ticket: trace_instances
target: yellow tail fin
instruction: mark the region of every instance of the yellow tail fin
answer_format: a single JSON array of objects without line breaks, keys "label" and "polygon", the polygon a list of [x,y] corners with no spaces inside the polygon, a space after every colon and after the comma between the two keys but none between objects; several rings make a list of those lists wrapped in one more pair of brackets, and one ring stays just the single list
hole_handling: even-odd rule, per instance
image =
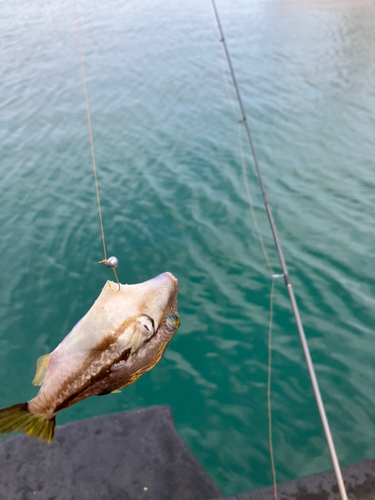
[{"label": "yellow tail fin", "polygon": [[0,434],[7,434],[15,432],[22,432],[31,436],[36,437],[47,442],[51,442],[53,440],[56,421],[55,417],[49,420],[41,416],[30,413],[28,409],[28,403],[21,403],[6,408],[0,409]]}]

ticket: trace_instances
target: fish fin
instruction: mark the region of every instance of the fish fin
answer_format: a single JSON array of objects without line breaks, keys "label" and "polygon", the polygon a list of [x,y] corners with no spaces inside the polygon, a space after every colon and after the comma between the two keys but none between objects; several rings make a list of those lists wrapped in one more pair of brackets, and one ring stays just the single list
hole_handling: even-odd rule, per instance
[{"label": "fish fin", "polygon": [[37,367],[35,376],[32,382],[33,386],[39,386],[43,383],[48,366],[50,358],[50,354],[48,354],[41,356],[37,361]]},{"label": "fish fin", "polygon": [[106,389],[101,392],[102,393],[97,394],[97,396],[102,396],[110,394],[114,394],[121,393],[121,390],[118,390],[110,391],[107,389]]},{"label": "fish fin", "polygon": [[110,391],[108,389],[104,389],[101,393],[97,394],[97,396],[102,396],[110,394]]},{"label": "fish fin", "polygon": [[1,409],[0,410],[0,434],[9,434],[15,432],[22,432],[31,436],[36,437],[49,443],[53,440],[54,434],[54,430],[56,423],[56,418],[47,419],[40,415],[32,414],[28,409],[28,403],[22,403]]}]

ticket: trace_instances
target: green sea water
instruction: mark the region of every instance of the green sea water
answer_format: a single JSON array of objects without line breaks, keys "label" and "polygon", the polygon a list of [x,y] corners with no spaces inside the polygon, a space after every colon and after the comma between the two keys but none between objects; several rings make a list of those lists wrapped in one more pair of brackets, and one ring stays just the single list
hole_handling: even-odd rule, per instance
[{"label": "green sea water", "polygon": [[[78,2],[79,13],[96,8],[81,20],[82,39],[107,249],[120,259],[119,276],[123,283],[138,283],[168,270],[178,278],[181,325],[161,362],[151,372],[118,395],[89,399],[59,414],[59,423],[156,404],[170,404],[179,433],[226,496],[271,485],[266,392],[270,278],[248,205],[241,167],[236,104],[228,95],[223,72],[227,72],[210,0],[129,0],[125,2],[110,0],[102,3]],[[375,196],[374,134],[375,130],[375,4],[369,0],[217,0],[271,205],[300,309],[340,462],[344,465],[375,457],[375,364],[374,308],[375,250],[374,212]],[[37,358],[53,350],[93,303],[111,272],[96,263],[103,258],[76,33],[74,26],[60,32],[50,28],[43,1],[17,0],[1,2],[0,39],[0,407],[31,399],[37,392],[31,384]],[[275,285],[273,343],[273,438],[278,481],[286,481],[332,468],[296,328],[283,281]],[[259,226],[275,272],[280,270],[247,143],[243,143],[248,178]],[[51,0],[49,5],[52,22],[60,27],[74,20],[73,1]]]}]

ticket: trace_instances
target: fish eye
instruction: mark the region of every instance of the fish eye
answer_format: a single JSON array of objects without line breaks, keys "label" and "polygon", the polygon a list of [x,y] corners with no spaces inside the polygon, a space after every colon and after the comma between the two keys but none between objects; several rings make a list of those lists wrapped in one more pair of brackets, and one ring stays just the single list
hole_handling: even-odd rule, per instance
[{"label": "fish eye", "polygon": [[146,336],[151,337],[154,333],[155,329],[154,328],[154,323],[152,318],[146,315],[139,318],[138,317],[138,322],[142,325],[145,330],[145,332]]},{"label": "fish eye", "polygon": [[167,329],[170,331],[176,330],[178,327],[180,322],[178,314],[172,311],[173,312],[169,312],[166,316],[165,324]]}]

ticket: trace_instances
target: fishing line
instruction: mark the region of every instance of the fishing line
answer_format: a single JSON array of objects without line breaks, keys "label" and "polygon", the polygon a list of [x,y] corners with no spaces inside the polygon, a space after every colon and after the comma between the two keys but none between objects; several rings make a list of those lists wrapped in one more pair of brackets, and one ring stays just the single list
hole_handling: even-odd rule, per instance
[{"label": "fishing line", "polygon": [[220,34],[231,75],[241,113],[241,121],[244,125],[251,150],[255,167],[262,193],[266,210],[275,244],[279,258],[283,274],[278,276],[274,274],[273,278],[283,277],[289,296],[293,313],[300,338],[311,382],[326,438],[340,493],[342,500],[348,500],[346,490],[336,452],[324,406],[314,368],[311,356],[294,293],[275,224],[263,181],[258,161],[246,116],[240,92],[226,41],[220,19],[215,0],[211,0]]},{"label": "fishing line", "polygon": [[277,483],[276,472],[274,456],[273,443],[272,416],[271,393],[272,360],[272,337],[273,315],[273,303],[275,280],[273,279],[272,281],[270,297],[269,327],[268,336],[268,370],[267,393],[268,423],[268,427],[269,447],[271,464],[273,481],[273,487],[274,499],[278,500]]},{"label": "fishing line", "polygon": [[257,219],[254,208],[247,178],[246,171],[246,166],[245,161],[242,144],[242,140],[241,123],[238,123],[239,146],[240,150],[242,170],[245,186],[247,194],[252,215],[254,223],[258,236],[262,249],[266,262],[270,272],[271,277],[272,279],[274,275],[263,240],[258,224]]},{"label": "fishing line", "polygon": [[273,317],[273,305],[275,281],[276,275],[274,275],[259,227],[253,204],[246,171],[246,166],[242,143],[242,121],[237,114],[231,90],[229,85],[225,68],[225,62],[222,51],[220,50],[221,67],[227,95],[229,100],[232,111],[238,125],[238,137],[240,154],[242,171],[245,186],[252,217],[262,249],[265,260],[269,269],[272,281],[270,295],[269,315],[268,338],[268,355],[267,378],[267,404],[268,426],[268,437],[272,476],[274,500],[278,500],[277,489],[277,482],[273,444],[272,406],[271,394],[272,372],[272,339]]},{"label": "fishing line", "polygon": [[[99,191],[95,158],[91,122],[89,105],[87,87],[85,72],[85,68],[82,45],[80,26],[78,17],[77,6],[77,1],[75,0],[74,1],[75,19],[78,43],[82,73],[83,84],[84,90],[88,125],[91,149],[92,160],[95,183],[97,200],[100,223],[101,232],[104,256],[104,259],[98,263],[103,263],[107,265],[107,258],[105,240],[104,231],[101,208]],[[118,286],[117,292],[119,292],[121,288],[115,268],[116,267],[112,267]],[[110,288],[114,291],[109,283],[108,283]],[[111,268],[111,265],[107,266]]]},{"label": "fishing line", "polygon": [[[57,26],[53,23],[51,18],[50,13],[48,2],[48,0],[44,0],[47,16],[48,21],[50,25],[54,30],[59,31],[63,31],[74,25],[77,21],[75,20],[68,24],[61,26]],[[91,13],[95,11],[104,1],[105,0],[100,0],[95,6],[88,10],[78,18],[79,21],[86,17]]]},{"label": "fishing line", "polygon": [[276,471],[275,464],[273,444],[272,410],[271,390],[272,372],[272,338],[273,316],[273,304],[275,280],[275,276],[273,272],[258,224],[252,201],[246,173],[246,167],[242,144],[241,124],[238,120],[238,126],[239,144],[243,176],[248,197],[250,207],[254,223],[263,252],[266,261],[271,275],[272,280],[270,296],[269,315],[268,342],[268,357],[267,380],[267,401],[268,423],[268,436],[271,465],[273,484],[274,500],[278,500]]},{"label": "fishing line", "polygon": [[89,134],[93,169],[95,184],[99,216],[104,258],[104,259],[98,263],[104,263],[109,268],[113,270],[118,287],[118,290],[114,290],[108,281],[108,285],[112,291],[119,292],[121,287],[115,268],[117,267],[118,261],[116,257],[111,257],[107,259],[106,247],[101,207],[98,183],[93,139],[90,114],[86,77],[80,26],[79,21],[97,8],[104,0],[100,2],[94,7],[86,12],[80,17],[78,17],[77,0],[73,0],[74,4],[74,10],[75,18],[74,22],[64,26],[56,27],[52,22],[50,15],[48,4],[48,0],[45,0],[45,4],[48,20],[52,28],[57,31],[63,31],[75,24],[76,28],[79,54],[82,74],[82,78],[85,98],[86,110]]},{"label": "fishing line", "polygon": [[245,157],[244,156],[242,142],[242,120],[237,114],[231,90],[228,82],[227,75],[225,70],[222,50],[220,50],[222,72],[226,90],[234,116],[238,125],[238,136],[240,153],[242,170],[245,186],[253,220],[258,236],[266,262],[270,272],[271,278],[273,278],[274,274],[270,262],[264,243],[259,227],[253,204],[248,181],[246,171]]},{"label": "fishing line", "polygon": [[273,278],[283,277],[288,293],[301,342],[309,374],[325,435],[342,500],[348,499],[336,451],[323,402],[310,352],[292,285],[289,275],[281,245],[264,185],[248,123],[247,122],[245,111],[229,51],[220,19],[215,0],[211,0],[220,34],[231,75],[242,117],[240,122],[244,124],[254,163],[259,182],[261,188],[265,206],[273,237],[279,258],[283,274],[278,276],[274,275]]}]

